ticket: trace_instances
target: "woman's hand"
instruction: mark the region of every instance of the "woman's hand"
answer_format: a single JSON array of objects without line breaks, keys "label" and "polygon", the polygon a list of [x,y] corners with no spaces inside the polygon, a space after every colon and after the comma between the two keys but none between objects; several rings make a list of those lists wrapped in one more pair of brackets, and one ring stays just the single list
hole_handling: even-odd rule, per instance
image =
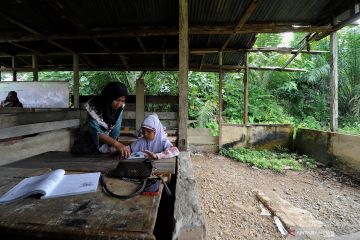
[{"label": "woman's hand", "polygon": [[145,157],[146,157],[152,160],[158,159],[158,155],[157,157],[156,153],[146,150],[144,152]]},{"label": "woman's hand", "polygon": [[127,158],[129,157],[131,153],[130,148],[129,146],[125,146],[125,145],[115,140],[114,144],[112,145],[117,149],[115,150],[119,151],[121,157],[123,158]]}]

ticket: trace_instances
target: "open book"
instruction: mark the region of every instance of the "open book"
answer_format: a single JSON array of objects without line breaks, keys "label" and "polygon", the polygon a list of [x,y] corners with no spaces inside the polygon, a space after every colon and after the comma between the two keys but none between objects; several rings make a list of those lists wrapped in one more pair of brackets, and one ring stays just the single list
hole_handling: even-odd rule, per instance
[{"label": "open book", "polygon": [[0,198],[0,203],[8,203],[20,199],[24,198],[33,194],[43,194],[42,198],[52,198],[79,194],[91,192],[95,192],[97,188],[100,175],[100,172],[93,173],[75,174],[65,175],[65,171],[63,169],[59,169],[51,172],[47,174],[39,176],[35,176],[24,179],[14,187],[2,196]]}]

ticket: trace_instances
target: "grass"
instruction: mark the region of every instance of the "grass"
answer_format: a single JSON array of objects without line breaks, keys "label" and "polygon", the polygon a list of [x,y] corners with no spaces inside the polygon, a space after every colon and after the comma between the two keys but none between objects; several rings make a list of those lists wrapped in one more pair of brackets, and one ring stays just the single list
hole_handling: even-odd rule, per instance
[{"label": "grass", "polygon": [[236,160],[256,167],[260,169],[270,169],[281,173],[285,169],[290,169],[296,171],[300,171],[307,167],[308,168],[315,168],[316,166],[315,160],[305,155],[299,155],[295,153],[289,153],[282,150],[278,151],[273,151],[265,150],[259,151],[252,149],[245,148],[237,149],[228,148],[230,149],[221,148],[220,153],[221,155],[232,158]]}]

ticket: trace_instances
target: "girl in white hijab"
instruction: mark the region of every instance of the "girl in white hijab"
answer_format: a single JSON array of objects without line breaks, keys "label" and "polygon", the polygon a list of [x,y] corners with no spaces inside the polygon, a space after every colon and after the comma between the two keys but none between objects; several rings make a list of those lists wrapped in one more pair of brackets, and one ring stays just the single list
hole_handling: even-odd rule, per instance
[{"label": "girl in white hijab", "polygon": [[138,152],[144,152],[145,157],[151,159],[155,159],[170,158],[178,155],[179,151],[177,147],[173,146],[171,142],[167,139],[167,135],[162,124],[161,123],[157,115],[154,113],[145,118],[141,126],[140,130],[143,136],[137,140],[130,145],[131,153]]}]

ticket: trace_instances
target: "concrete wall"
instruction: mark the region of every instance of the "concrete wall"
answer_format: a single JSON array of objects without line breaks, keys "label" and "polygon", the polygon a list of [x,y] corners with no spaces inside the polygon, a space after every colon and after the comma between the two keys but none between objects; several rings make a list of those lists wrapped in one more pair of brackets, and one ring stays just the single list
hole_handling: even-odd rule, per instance
[{"label": "concrete wall", "polygon": [[224,147],[240,148],[243,147],[253,147],[257,149],[273,149],[279,147],[292,148],[293,126],[289,124],[268,124],[250,125],[246,126],[244,125],[224,124],[221,129],[222,133],[222,139],[221,146]]},{"label": "concrete wall", "polygon": [[298,153],[310,155],[320,162],[327,165],[335,167],[344,173],[352,176],[360,180],[360,136],[356,136],[315,130],[305,129],[298,129],[296,135],[294,147]]},{"label": "concrete wall", "polygon": [[216,137],[212,136],[211,131],[209,128],[188,128],[187,130],[188,138],[189,150],[193,152],[208,152],[217,153],[219,149],[218,148],[218,137]]}]

